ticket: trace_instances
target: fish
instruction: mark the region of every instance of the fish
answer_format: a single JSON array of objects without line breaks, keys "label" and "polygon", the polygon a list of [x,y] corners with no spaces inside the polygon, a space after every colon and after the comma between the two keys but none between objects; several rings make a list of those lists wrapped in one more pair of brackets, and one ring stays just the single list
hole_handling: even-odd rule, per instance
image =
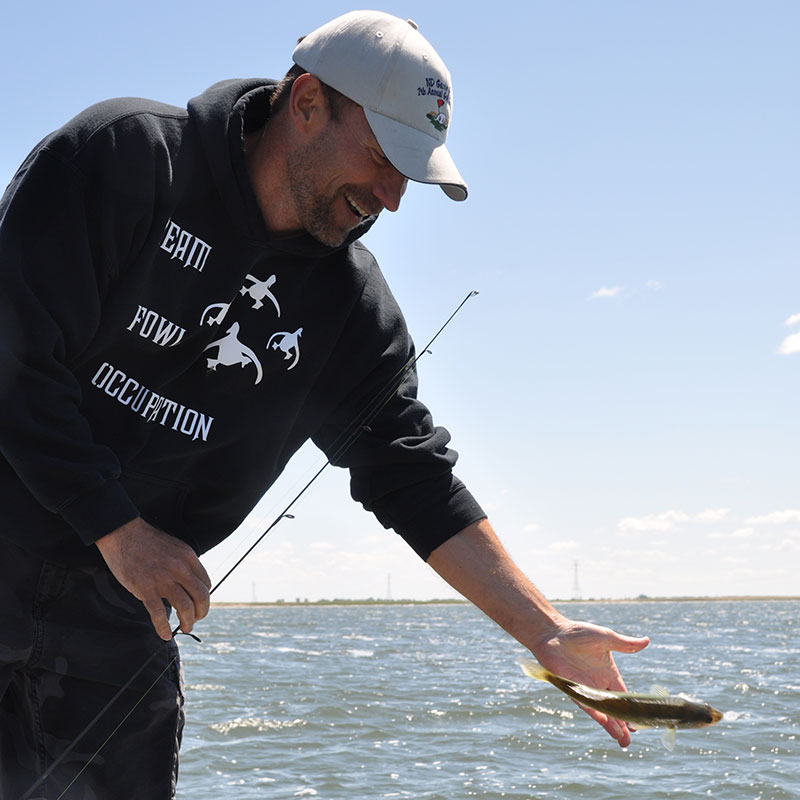
[{"label": "fish", "polygon": [[674,750],[676,728],[698,728],[714,725],[724,717],[723,713],[706,703],[686,698],[680,695],[670,695],[667,690],[659,686],[652,687],[651,694],[601,690],[593,688],[554,674],[530,659],[520,659],[519,663],[524,674],[532,678],[550,683],[579,704],[601,712],[613,718],[630,723],[636,729],[658,727],[666,727],[661,741],[669,751]]}]

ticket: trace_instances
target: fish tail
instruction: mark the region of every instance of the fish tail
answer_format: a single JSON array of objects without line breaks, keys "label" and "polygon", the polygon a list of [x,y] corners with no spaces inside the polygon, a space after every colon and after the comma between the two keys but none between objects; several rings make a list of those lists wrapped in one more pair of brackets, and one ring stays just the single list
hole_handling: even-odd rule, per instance
[{"label": "fish tail", "polygon": [[532,678],[547,682],[552,682],[551,679],[554,675],[543,667],[537,662],[530,659],[519,659],[518,662],[524,674]]}]

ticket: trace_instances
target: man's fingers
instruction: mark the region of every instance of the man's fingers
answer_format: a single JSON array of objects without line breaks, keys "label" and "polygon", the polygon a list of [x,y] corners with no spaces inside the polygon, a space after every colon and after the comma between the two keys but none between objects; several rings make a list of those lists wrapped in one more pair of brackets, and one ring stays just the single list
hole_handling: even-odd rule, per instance
[{"label": "man's fingers", "polygon": [[195,622],[207,616],[210,606],[210,595],[208,586],[191,568],[188,564],[181,564],[181,568],[173,569],[166,580],[162,579],[153,589],[161,595],[158,603],[153,603],[153,608],[143,600],[152,620],[157,633],[166,640],[172,639],[171,630],[163,604],[162,598],[174,609],[178,617],[181,630],[187,633],[193,629]]},{"label": "man's fingers", "polygon": [[210,608],[210,579],[208,582],[195,578],[190,586],[185,586],[193,600],[195,609],[195,620],[203,619],[208,613]]},{"label": "man's fingers", "polygon": [[624,748],[628,747],[631,742],[630,730],[628,728],[624,723],[614,719],[610,719],[608,724],[604,726],[609,735],[617,741],[619,747]]},{"label": "man's fingers", "polygon": [[[191,613],[192,619],[192,623],[207,616],[210,606],[210,598],[209,585],[198,576],[196,572],[192,571],[180,580],[178,586],[187,597],[192,606],[191,610],[186,610],[186,614]],[[180,614],[181,607],[171,602],[171,598],[167,598]],[[178,597],[182,602],[183,598],[179,593]]]},{"label": "man's fingers", "polygon": [[610,736],[617,741],[620,747],[627,747],[631,741],[629,729],[625,724],[603,713],[579,704],[579,707],[583,710],[602,727],[603,727]]},{"label": "man's fingers", "polygon": [[648,636],[640,637],[633,637],[620,634],[615,634],[615,640],[611,648],[613,651],[625,653],[635,653],[640,651],[649,644],[650,640]]},{"label": "man's fingers", "polygon": [[211,588],[212,584],[211,580],[205,568],[202,563],[193,552],[192,553],[195,557],[192,566],[192,570],[196,577],[204,584],[207,589]]},{"label": "man's fingers", "polygon": [[164,606],[161,598],[141,599],[149,614],[153,626],[159,637],[166,641],[170,641],[173,637],[166,610]]},{"label": "man's fingers", "polygon": [[165,598],[175,610],[178,615],[181,629],[185,632],[190,632],[195,622],[205,617],[210,609],[210,595],[208,586],[192,571],[187,571],[180,580],[171,585]]},{"label": "man's fingers", "polygon": [[177,612],[183,631],[190,632],[195,622],[205,617],[210,609],[210,580],[202,564],[188,546],[180,551],[180,557],[174,558],[167,571],[162,577],[161,583],[164,593],[164,597]]},{"label": "man's fingers", "polygon": [[174,584],[170,589],[165,598],[176,611],[179,621],[181,630],[187,633],[191,631],[197,618],[195,611],[195,604],[192,598],[181,585]]},{"label": "man's fingers", "polygon": [[150,616],[154,628],[159,636],[168,642],[172,637],[172,631],[164,605],[163,600],[167,601],[177,614],[181,630],[185,632],[191,632],[195,622],[207,615],[210,605],[209,591],[205,584],[194,577],[185,581],[191,590],[187,590],[187,586],[174,582],[163,592],[163,597],[156,600],[142,600]]}]

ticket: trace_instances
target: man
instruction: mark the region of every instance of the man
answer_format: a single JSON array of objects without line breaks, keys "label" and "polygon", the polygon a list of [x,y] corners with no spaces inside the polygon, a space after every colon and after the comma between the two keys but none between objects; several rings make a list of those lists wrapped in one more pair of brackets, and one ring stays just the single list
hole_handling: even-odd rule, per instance
[{"label": "man", "polygon": [[[117,99],[90,108],[40,143],[22,165],[3,198],[0,255],[2,350],[0,384],[4,558],[0,570],[0,769],[3,796],[157,798],[174,796],[183,699],[166,605],[175,609],[184,633],[208,612],[210,581],[198,557],[234,530],[304,441],[311,438],[335,464],[350,468],[353,497],[404,538],[440,575],[526,646],[550,670],[602,688],[624,689],[610,651],[636,652],[648,642],[566,619],[552,607],[507,556],[475,499],[454,475],[449,436],[416,398],[416,376],[405,372],[414,352],[400,312],[371,254],[358,241],[383,210],[397,211],[408,180],[439,184],[452,200],[465,200],[468,191],[444,144],[453,106],[449,72],[414,24],[377,12],[353,12],[324,25],[299,43],[285,81],[227,81],[210,88],[184,110],[148,101]],[[631,740],[625,725],[589,711],[623,747]],[[402,383],[375,415],[365,416],[399,374]],[[104,707],[141,663],[147,667],[107,711]]]}]

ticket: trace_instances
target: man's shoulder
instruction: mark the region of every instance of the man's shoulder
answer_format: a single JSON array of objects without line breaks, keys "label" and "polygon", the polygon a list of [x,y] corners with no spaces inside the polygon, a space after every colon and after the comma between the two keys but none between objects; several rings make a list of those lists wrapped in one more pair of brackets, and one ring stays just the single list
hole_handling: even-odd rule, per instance
[{"label": "man's shoulder", "polygon": [[380,267],[375,257],[369,249],[359,241],[355,241],[346,249],[361,281],[361,298],[360,305],[361,309],[382,318],[402,321],[402,312]]},{"label": "man's shoulder", "polygon": [[83,110],[44,140],[43,145],[51,152],[69,160],[79,158],[86,150],[98,148],[116,150],[130,145],[136,150],[151,149],[156,144],[179,134],[188,117],[186,109],[152,100],[132,97],[123,97],[100,101]]},{"label": "man's shoulder", "polygon": [[118,97],[100,101],[83,110],[69,124],[96,126],[112,123],[120,119],[131,116],[179,118],[185,118],[188,112],[186,108],[150,99],[138,97]]},{"label": "man's shoulder", "polygon": [[379,270],[379,266],[377,260],[373,254],[360,240],[356,240],[347,246],[346,250],[351,261],[360,268],[369,271],[374,269]]},{"label": "man's shoulder", "polygon": [[386,282],[377,259],[369,249],[360,241],[356,240],[340,250],[339,255],[345,257],[350,271],[361,285],[363,290],[368,290],[370,286],[385,286]]}]

